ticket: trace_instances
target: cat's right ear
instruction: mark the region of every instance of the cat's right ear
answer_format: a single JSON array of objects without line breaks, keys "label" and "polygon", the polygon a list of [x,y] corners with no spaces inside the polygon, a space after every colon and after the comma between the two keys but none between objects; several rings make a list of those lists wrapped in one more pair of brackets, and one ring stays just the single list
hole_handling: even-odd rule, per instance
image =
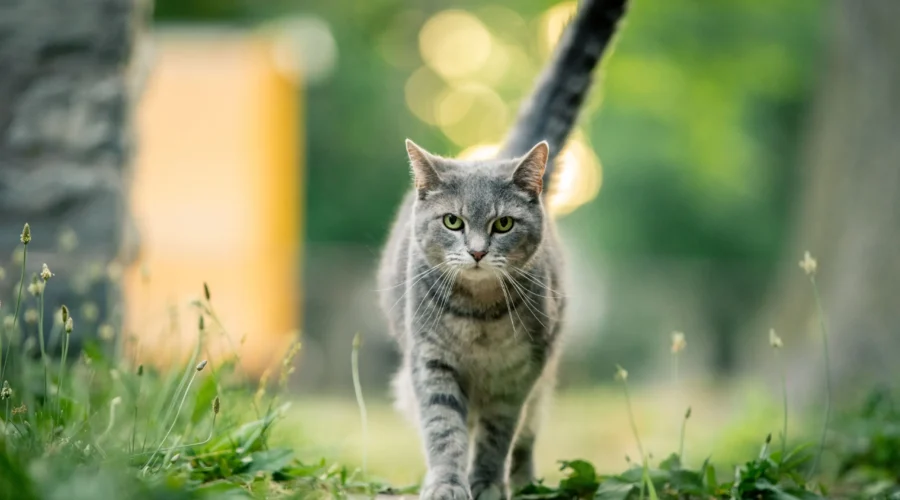
[{"label": "cat's right ear", "polygon": [[435,189],[440,182],[440,178],[435,167],[436,161],[435,157],[409,139],[406,139],[406,148],[411,165],[411,169],[414,181],[414,185],[421,196],[430,191]]}]

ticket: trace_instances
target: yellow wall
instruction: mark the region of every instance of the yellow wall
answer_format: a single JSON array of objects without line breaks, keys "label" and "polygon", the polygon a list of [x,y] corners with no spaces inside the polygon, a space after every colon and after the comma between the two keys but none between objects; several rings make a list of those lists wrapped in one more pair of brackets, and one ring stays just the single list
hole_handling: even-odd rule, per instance
[{"label": "yellow wall", "polygon": [[[257,374],[280,355],[299,323],[299,271],[302,198],[300,186],[302,150],[299,94],[295,77],[277,67],[272,43],[253,35],[202,36],[160,35],[155,46],[156,61],[138,111],[139,148],[133,183],[132,207],[141,232],[141,258],[126,276],[126,334],[135,334],[139,360],[162,360],[185,356],[197,338],[197,313],[188,303],[202,296],[203,282],[209,282],[213,304],[235,346],[245,337],[240,354],[246,371]],[[228,342],[210,344],[212,361],[219,359]],[[218,338],[213,322],[206,318],[214,339]]]}]

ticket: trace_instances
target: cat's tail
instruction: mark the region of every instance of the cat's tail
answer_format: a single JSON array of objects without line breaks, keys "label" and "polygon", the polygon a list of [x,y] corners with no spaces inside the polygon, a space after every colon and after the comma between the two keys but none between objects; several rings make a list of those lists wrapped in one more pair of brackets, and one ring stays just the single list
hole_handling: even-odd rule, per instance
[{"label": "cat's tail", "polygon": [[539,142],[546,139],[550,147],[550,160],[544,174],[544,182],[547,186],[553,171],[553,160],[563,146],[577,118],[581,106],[591,87],[593,72],[615,32],[619,21],[624,14],[628,0],[582,0],[577,13],[565,30],[550,61],[539,78],[530,98],[523,103],[513,128],[505,140],[499,156],[509,158],[523,155]]}]

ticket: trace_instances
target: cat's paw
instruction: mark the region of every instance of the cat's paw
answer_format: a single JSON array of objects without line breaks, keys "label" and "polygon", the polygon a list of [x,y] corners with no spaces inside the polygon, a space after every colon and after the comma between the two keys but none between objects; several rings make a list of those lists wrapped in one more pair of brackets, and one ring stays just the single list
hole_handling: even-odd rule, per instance
[{"label": "cat's paw", "polygon": [[503,485],[494,483],[484,482],[474,482],[471,488],[472,498],[475,500],[507,500],[509,497],[508,491]]},{"label": "cat's paw", "polygon": [[459,483],[458,481],[437,481],[425,485],[420,492],[420,500],[472,500],[472,497],[467,486]]}]

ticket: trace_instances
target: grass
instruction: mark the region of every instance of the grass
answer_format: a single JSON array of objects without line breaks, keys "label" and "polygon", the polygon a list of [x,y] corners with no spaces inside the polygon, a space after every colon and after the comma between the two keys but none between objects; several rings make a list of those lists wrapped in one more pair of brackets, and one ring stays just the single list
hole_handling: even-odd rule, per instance
[{"label": "grass", "polygon": [[[177,369],[161,371],[117,355],[117,343],[92,335],[77,359],[67,360],[69,335],[78,333],[78,319],[65,309],[45,332],[44,317],[55,313],[44,310],[43,291],[55,283],[49,269],[33,277],[28,296],[23,294],[30,228],[21,237],[22,268],[15,311],[0,331],[0,500],[67,498],[338,498],[412,492],[425,471],[415,431],[395,414],[387,401],[371,398],[365,403],[358,369],[362,345],[357,337],[350,353],[356,399],[309,399],[292,406],[284,394],[299,345],[292,346],[282,363],[255,384],[241,375],[239,353],[211,362],[207,346],[214,336],[227,335],[216,313],[211,292],[205,284],[203,298],[195,304],[198,340]],[[830,406],[826,410],[822,441],[787,449],[787,404],[779,405],[779,392],[751,381],[727,391],[675,379],[659,385],[634,388],[606,386],[561,393],[552,407],[538,446],[538,468],[544,479],[517,493],[517,499],[593,499],[896,498],[900,493],[900,416],[886,392],[870,399],[862,410],[844,419],[837,443],[828,443]],[[19,316],[30,301],[36,308],[37,340],[23,336]],[[826,477],[817,467],[823,449],[836,449],[838,475]],[[783,426],[781,448],[771,452],[769,429]],[[807,419],[794,417],[794,428],[805,429]],[[685,460],[685,453],[705,459]],[[388,482],[412,487],[391,488]],[[560,463],[559,457],[578,457]]]}]

